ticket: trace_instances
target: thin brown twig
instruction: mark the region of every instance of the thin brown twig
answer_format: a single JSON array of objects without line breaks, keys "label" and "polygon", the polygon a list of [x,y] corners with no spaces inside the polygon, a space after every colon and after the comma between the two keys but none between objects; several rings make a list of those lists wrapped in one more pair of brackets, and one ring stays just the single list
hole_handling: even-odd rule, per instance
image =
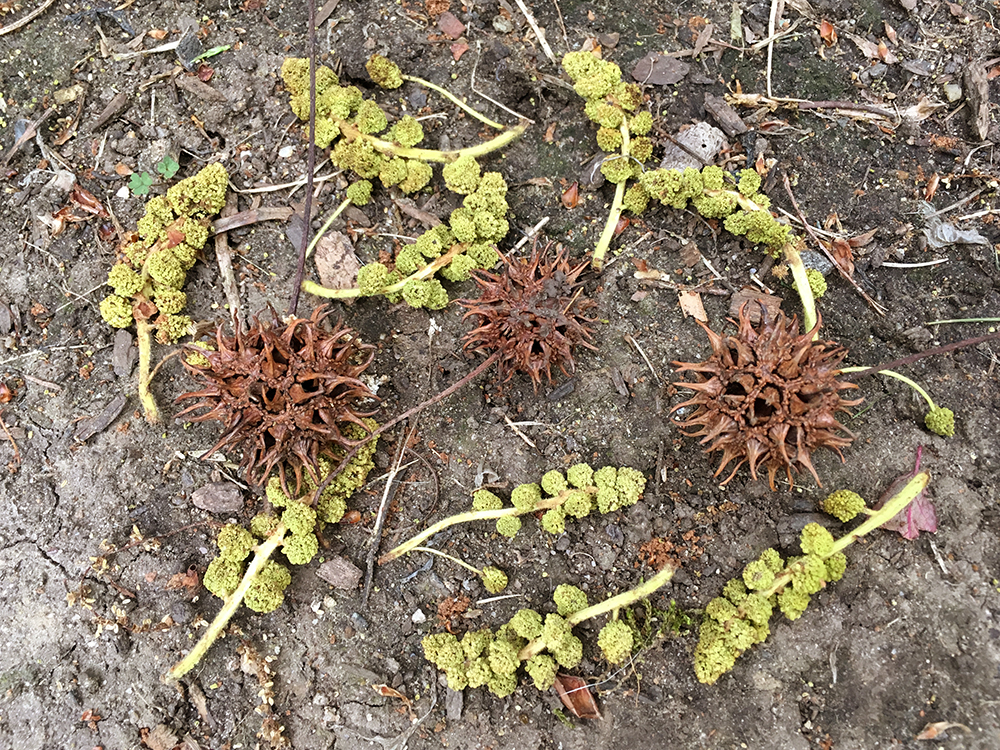
[{"label": "thin brown twig", "polygon": [[28,24],[53,4],[56,0],[46,0],[40,6],[30,13],[17,21],[7,26],[0,27],[0,36],[8,34]]},{"label": "thin brown twig", "polygon": [[[229,310],[234,331],[239,330],[241,323],[241,303],[232,263],[232,254],[226,233],[222,232],[217,232],[214,240],[216,257],[224,292],[229,305]],[[237,212],[237,198],[235,194],[231,194],[222,211],[222,219],[232,218]]]},{"label": "thin brown twig", "polygon": [[296,273],[288,309],[288,315],[296,314],[304,274],[306,254],[310,239],[313,185],[316,151],[315,137],[316,121],[316,6],[315,0],[308,0],[308,16],[309,32],[308,36],[309,58],[309,84],[310,88],[309,137],[305,201],[303,211],[303,229],[298,256]]},{"label": "thin brown twig", "polygon": [[818,237],[802,212],[791,189],[790,182],[787,174],[783,174],[783,182],[785,189],[800,220],[804,227],[806,232],[839,272],[840,276],[848,282],[878,314],[883,316],[887,310],[868,295],[841,265]]},{"label": "thin brown twig", "polygon": [[471,372],[451,386],[435,396],[421,403],[386,423],[361,440],[357,445],[347,452],[337,467],[331,471],[315,491],[314,496],[318,498],[326,488],[346,467],[348,463],[358,452],[362,446],[403,421],[451,395],[487,369],[499,359],[502,353],[498,349]]},{"label": "thin brown twig", "polygon": [[931,348],[918,353],[877,365],[845,374],[840,377],[846,380],[855,380],[861,376],[874,374],[884,370],[892,369],[911,364],[927,357],[945,354],[952,351],[973,346],[990,341],[1000,339],[1000,331],[984,336],[966,339],[954,343]]},{"label": "thin brown twig", "polygon": [[14,451],[14,456],[11,463],[8,467],[11,473],[15,473],[19,469],[21,462],[21,456],[20,451],[16,443],[3,418],[3,412],[0,410],[0,427],[11,444]]}]

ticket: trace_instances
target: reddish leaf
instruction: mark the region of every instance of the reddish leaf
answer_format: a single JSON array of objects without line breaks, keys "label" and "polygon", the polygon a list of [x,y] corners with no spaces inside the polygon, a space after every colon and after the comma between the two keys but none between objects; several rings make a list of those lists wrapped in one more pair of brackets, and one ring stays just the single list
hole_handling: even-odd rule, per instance
[{"label": "reddish leaf", "polygon": [[575,182],[563,192],[561,199],[563,206],[568,209],[575,208],[579,202],[579,187],[577,182]]},{"label": "reddish leaf", "polygon": [[848,277],[853,277],[854,270],[853,255],[853,250],[849,242],[841,238],[837,238],[832,241],[830,248],[831,253],[835,261]]},{"label": "reddish leaf", "polygon": [[167,231],[168,247],[174,247],[184,242],[186,238],[185,232],[175,229],[168,229]]},{"label": "reddish leaf", "polygon": [[897,34],[894,28],[886,21],[884,21],[884,28],[887,36],[891,43],[898,44],[898,39]]},{"label": "reddish leaf", "polygon": [[199,65],[197,72],[197,77],[202,81],[207,83],[211,79],[215,72],[213,68],[204,63]]},{"label": "reddish leaf", "polygon": [[618,221],[614,230],[613,236],[617,237],[620,234],[630,225],[631,221],[628,217],[619,217]]},{"label": "reddish leaf", "polygon": [[[935,533],[937,529],[937,521],[935,509],[932,503],[925,497],[922,490],[913,501],[902,511],[883,525],[886,530],[899,532],[906,539],[916,539],[921,531]],[[916,455],[915,466],[913,471],[898,477],[881,496],[875,507],[879,508],[902,489],[919,472],[922,453],[922,446],[918,446]]]},{"label": "reddish leaf", "polygon": [[582,678],[571,675],[557,674],[554,684],[554,688],[565,707],[576,717],[586,719],[597,719],[602,718],[587,684]]},{"label": "reddish leaf", "polygon": [[199,586],[199,576],[197,571],[194,567],[190,567],[186,572],[173,575],[168,581],[165,586],[166,590],[174,590],[184,588],[193,593]]},{"label": "reddish leaf", "polygon": [[464,42],[456,42],[450,45],[450,50],[455,61],[458,61],[465,52],[469,50],[469,45]]},{"label": "reddish leaf", "polygon": [[109,215],[99,200],[90,192],[76,184],[70,192],[69,198],[72,203],[83,211],[90,214],[107,218]]},{"label": "reddish leaf", "polygon": [[832,23],[825,19],[820,22],[818,29],[821,38],[827,47],[832,47],[837,43],[838,39],[836,31]]},{"label": "reddish leaf", "polygon": [[865,247],[871,242],[878,229],[876,228],[862,234],[846,239],[851,248]]},{"label": "reddish leaf", "polygon": [[552,143],[554,140],[554,135],[557,124],[554,120],[553,122],[549,124],[543,137],[544,142],[548,143]]}]

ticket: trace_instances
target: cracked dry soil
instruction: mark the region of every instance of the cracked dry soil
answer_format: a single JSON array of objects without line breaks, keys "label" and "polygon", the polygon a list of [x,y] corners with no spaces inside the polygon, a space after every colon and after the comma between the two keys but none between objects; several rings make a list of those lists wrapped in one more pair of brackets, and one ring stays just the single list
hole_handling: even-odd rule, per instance
[{"label": "cracked dry soil", "polygon": [[[226,465],[193,458],[218,439],[213,425],[146,425],[138,410],[130,362],[96,309],[114,252],[96,220],[71,226],[54,238],[44,222],[67,198],[52,179],[52,159],[32,141],[10,158],[0,190],[0,377],[14,395],[1,413],[20,454],[19,471],[0,470],[0,748],[256,747],[258,682],[241,669],[238,647],[246,641],[273,661],[275,710],[294,748],[777,748],[1000,747],[1000,558],[997,483],[1000,422],[995,345],[920,361],[906,371],[959,416],[957,434],[945,440],[922,428],[923,403],[901,384],[865,377],[845,464],[824,453],[815,460],[825,486],[770,489],[742,473],[721,488],[710,460],[670,422],[672,362],[698,360],[708,350],[703,333],[679,311],[674,290],[639,288],[633,259],[688,279],[679,249],[692,242],[723,277],[717,289],[742,288],[762,257],[689,214],[659,210],[636,221],[613,243],[622,255],[586,285],[597,305],[596,352],[580,351],[575,374],[535,391],[524,377],[502,384],[489,374],[419,417],[413,449],[425,459],[407,470],[381,543],[383,551],[432,520],[466,507],[477,477],[492,471],[509,487],[580,459],[638,467],[650,478],[643,500],[626,512],[586,520],[554,539],[532,522],[510,543],[481,526],[454,529],[436,543],[472,562],[508,569],[517,598],[477,604],[485,592],[463,570],[416,555],[376,569],[370,606],[362,612],[360,590],[334,588],[316,576],[317,562],[296,571],[284,605],[269,616],[240,615],[181,690],[159,680],[220,606],[204,589],[167,588],[173,575],[206,567],[213,539],[206,523],[113,556],[106,574],[86,574],[105,541],[124,547],[134,526],[152,538],[198,522],[249,519],[261,501],[242,492],[238,510],[212,515],[192,505],[192,492],[229,474]],[[970,133],[961,98],[950,104],[942,87],[998,53],[990,3],[917,2],[816,0],[809,18],[788,2],[785,18],[800,25],[774,45],[772,90],[787,96],[908,107],[926,96],[945,105],[926,120],[898,127],[833,111],[739,112],[767,142],[756,146],[792,179],[802,209],[815,224],[835,213],[849,236],[875,230],[874,243],[856,252],[857,280],[889,310],[880,317],[834,275],[821,305],[825,336],[851,348],[847,364],[870,365],[984,332],[984,324],[926,326],[926,321],[998,315],[1000,275],[992,246],[923,247],[915,206],[935,173],[942,177],[933,204],[942,209],[982,188],[962,214],[996,207],[994,148]],[[276,76],[285,54],[305,55],[305,8],[293,4],[137,1],[123,11],[135,31],[201,29],[203,46],[234,45],[210,62],[217,102],[177,85],[171,52],[117,60],[100,52],[129,52],[130,36],[107,14],[67,20],[85,4],[60,3],[20,30],[0,37],[0,159],[8,159],[21,121],[37,120],[58,90],[80,83],[84,99],[58,106],[40,138],[128,230],[142,213],[143,200],[116,195],[127,182],[114,166],[150,171],[166,148],[179,154],[183,178],[210,160],[222,160],[239,189],[293,180],[304,171],[305,143]],[[799,622],[773,621],[771,635],[713,687],[696,683],[690,662],[697,633],[661,639],[621,670],[608,670],[595,651],[596,628],[581,626],[586,659],[576,672],[593,680],[602,720],[565,720],[556,697],[525,685],[503,701],[476,689],[450,694],[421,656],[421,636],[438,629],[437,604],[464,594],[472,604],[455,626],[497,625],[522,606],[544,607],[558,581],[586,586],[592,601],[633,586],[651,571],[640,561],[639,546],[660,537],[688,553],[673,583],[653,597],[658,606],[703,607],[742,566],[769,545],[788,546],[829,488],[850,487],[871,499],[908,469],[922,444],[940,529],[913,542],[882,532],[850,548],[846,578],[822,592]],[[490,0],[450,3],[471,48],[458,60],[423,4],[340,1],[318,29],[319,57],[372,94],[362,66],[371,52],[388,53],[406,71],[448,86],[495,118],[512,119],[469,89],[474,63],[478,90],[536,121],[524,137],[486,163],[510,182],[512,237],[550,216],[545,232],[581,258],[600,230],[611,188],[589,190],[571,211],[559,199],[595,152],[592,128],[515,8]],[[374,364],[383,421],[443,389],[476,366],[459,348],[466,326],[456,305],[432,314],[372,299],[341,308],[348,323],[379,348]],[[552,1],[531,3],[558,56],[595,36],[626,73],[645,53],[690,50],[707,22],[727,41],[731,4],[561,0],[564,35]],[[744,92],[766,91],[766,54],[708,46],[678,85],[645,87],[661,135],[706,118],[705,98],[741,84]],[[282,223],[268,222],[230,233],[243,309],[286,308],[296,254]],[[429,93],[409,85],[385,101],[393,114],[428,107],[430,146],[476,144],[478,127]],[[374,203],[347,216],[363,262],[419,227],[392,209],[383,191]],[[364,566],[381,484],[352,500],[363,522],[334,529],[322,554]],[[186,284],[195,318],[212,324],[229,319],[210,248]],[[163,409],[191,385],[174,358],[161,369],[154,390]],[[95,416],[122,393],[130,400],[109,426],[80,442],[78,422]],[[896,63],[872,63],[844,31],[877,45],[890,24]],[[769,4],[738,0],[745,27],[765,35]],[[713,328],[726,326],[729,294],[703,297]],[[931,744],[913,739],[927,723],[962,723]],[[317,222],[339,202],[335,180],[319,191]],[[814,29],[821,16],[842,32],[839,44],[827,49]],[[947,257],[942,265],[908,269],[881,265],[900,251],[906,263]],[[418,727],[401,703],[372,689],[389,684],[412,699]],[[1000,242],[989,212],[962,224]],[[79,130],[63,144],[52,143],[80,101]],[[302,193],[259,193],[264,205],[295,205]],[[377,465],[387,468],[401,433],[380,445]],[[444,192],[424,209],[445,216],[455,198]],[[124,103],[106,123],[92,126],[117,93]],[[795,293],[767,276],[794,313]],[[16,461],[10,440],[0,442],[2,465]],[[769,191],[776,205],[791,209],[779,183]],[[452,289],[453,298],[475,294],[468,282]],[[624,338],[638,340],[654,372]],[[997,84],[988,83],[992,118]]]}]

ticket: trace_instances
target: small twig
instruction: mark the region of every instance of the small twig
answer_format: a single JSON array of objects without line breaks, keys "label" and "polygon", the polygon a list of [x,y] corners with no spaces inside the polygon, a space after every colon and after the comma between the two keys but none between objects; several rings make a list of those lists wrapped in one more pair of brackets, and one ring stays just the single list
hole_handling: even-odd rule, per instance
[{"label": "small twig", "polygon": [[544,31],[539,27],[533,15],[523,0],[515,0],[515,2],[525,17],[527,22],[538,39],[543,51],[548,58],[554,65],[559,65],[545,37]]},{"label": "small twig", "polygon": [[49,107],[38,119],[29,125],[21,136],[14,144],[11,149],[7,154],[3,162],[4,168],[7,165],[20,148],[22,146],[33,138],[37,133],[42,124],[56,111],[56,107]]},{"label": "small twig", "polygon": [[176,349],[176,350],[164,356],[151,371],[148,377],[149,381],[153,380],[163,365],[172,358],[182,353],[182,349]]},{"label": "small twig", "polygon": [[949,262],[949,258],[940,259],[931,261],[912,263],[886,262],[881,263],[882,267],[903,268],[917,268],[933,266]]},{"label": "small twig", "polygon": [[522,120],[535,124],[535,120],[526,117],[495,100],[476,88],[475,83],[475,76],[480,56],[481,43],[477,41],[477,57],[472,69],[470,83],[470,89],[479,96],[485,99],[498,107]]},{"label": "small twig", "polygon": [[314,495],[318,498],[326,488],[347,466],[349,462],[358,452],[362,446],[403,421],[451,395],[494,364],[500,357],[502,352],[498,350],[491,355],[472,371],[457,382],[437,395],[408,410],[402,414],[386,423],[366,437],[345,454],[339,465],[330,472],[316,490]]},{"label": "small twig", "polygon": [[1000,339],[1000,331],[984,336],[966,339],[954,343],[931,348],[915,354],[846,374],[843,379],[850,380],[855,380],[862,376],[889,369],[897,369],[901,366],[908,365],[927,357],[943,354],[959,349],[975,346],[990,341]]},{"label": "small twig", "polygon": [[792,192],[788,176],[784,173],[783,178],[784,187],[801,222],[806,232],[824,254],[833,264],[838,271],[841,277],[849,283],[880,316],[886,314],[886,309],[869,296],[835,258],[825,244],[815,234],[810,224],[806,220]]},{"label": "small twig", "polygon": [[309,122],[309,135],[306,186],[306,193],[303,211],[303,228],[292,291],[287,313],[292,316],[296,313],[305,269],[306,252],[309,244],[311,229],[311,218],[316,149],[315,139],[316,121],[316,3],[311,1],[308,4],[308,16],[309,32],[308,36],[309,56],[309,97],[310,101]]},{"label": "small twig", "polygon": [[504,130],[505,126],[485,116],[468,105],[446,89],[421,78],[410,75],[402,74],[402,79],[432,89],[456,105],[471,116],[489,126],[499,130]]},{"label": "small twig", "polygon": [[262,207],[228,215],[213,221],[210,228],[212,232],[218,235],[232,230],[264,221],[275,220],[286,220],[292,215],[293,211],[290,207]]},{"label": "small twig", "polygon": [[56,0],[45,0],[40,6],[30,13],[12,24],[0,28],[0,37],[8,34],[26,25],[40,15],[53,4]]},{"label": "small twig", "polygon": [[536,444],[527,437],[509,418],[505,413],[503,417],[506,423],[518,437],[519,437],[530,447],[534,450],[538,450]]},{"label": "small twig", "polygon": [[634,337],[629,334],[625,334],[624,337],[625,341],[635,348],[646,364],[657,383],[658,384],[662,384],[662,382],[652,365],[646,354]]},{"label": "small twig", "polygon": [[19,449],[3,418],[3,412],[0,410],[0,427],[13,447],[14,455],[12,462],[8,465],[8,469],[13,473],[19,469],[21,462],[21,457]]},{"label": "small twig", "polygon": [[569,49],[568,35],[558,0],[553,0],[557,14],[558,21],[564,38],[564,42],[566,49]]},{"label": "small twig", "polygon": [[[238,188],[230,182],[230,189],[240,194],[253,194],[260,193],[275,192],[291,188],[296,188],[304,186],[307,182],[306,177],[298,180],[286,183],[272,185],[268,185],[245,189]],[[313,183],[321,183],[337,177],[342,173],[342,169],[331,174],[314,177]]]},{"label": "small twig", "polygon": [[[225,232],[217,232],[214,240],[216,256],[223,287],[229,306],[229,310],[234,330],[239,330],[242,321],[240,313],[240,298],[232,263],[232,254]],[[231,194],[222,210],[221,215],[222,221],[237,214],[237,198],[235,194]]]},{"label": "small twig", "polygon": [[513,247],[512,251],[517,251],[536,235],[550,220],[550,217],[546,216],[541,219],[538,223],[528,230],[525,234]]},{"label": "small twig", "polygon": [[402,458],[406,447],[415,432],[417,423],[415,419],[413,424],[408,434],[401,441],[387,478],[372,534],[372,538],[366,561],[366,574],[360,611],[366,611],[371,588],[376,557],[380,545],[382,528],[396,485],[396,478],[401,469]]},{"label": "small twig", "polygon": [[782,0],[771,0],[768,27],[767,59],[766,68],[766,89],[768,98],[772,96],[772,70],[773,50],[775,38],[775,29],[777,21],[777,13],[779,4],[782,4]]}]

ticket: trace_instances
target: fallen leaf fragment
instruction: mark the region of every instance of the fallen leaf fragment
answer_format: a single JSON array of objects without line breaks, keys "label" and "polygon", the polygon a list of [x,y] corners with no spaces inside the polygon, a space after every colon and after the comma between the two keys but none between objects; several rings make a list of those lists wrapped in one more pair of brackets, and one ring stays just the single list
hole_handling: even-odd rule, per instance
[{"label": "fallen leaf fragment", "polygon": [[373,689],[381,696],[395,698],[400,700],[408,707],[410,707],[412,701],[403,694],[386,684],[380,684],[378,685],[372,685]]},{"label": "fallen leaf fragment", "polygon": [[930,740],[940,738],[949,728],[960,728],[967,733],[971,733],[972,730],[967,726],[963,724],[955,722],[943,722],[938,722],[928,723],[919,734],[915,736],[915,740]]},{"label": "fallen leaf fragment", "polygon": [[151,750],[172,750],[178,743],[178,737],[164,724],[159,724],[151,730],[144,727],[140,730],[140,739],[143,745]]},{"label": "fallen leaf fragment", "polygon": [[579,204],[579,187],[578,182],[574,182],[562,193],[561,200],[564,207],[568,209],[573,209]]},{"label": "fallen leaf fragment", "polygon": [[699,293],[688,291],[683,291],[678,294],[680,308],[685,317],[692,317],[704,323],[708,323],[708,318]]},{"label": "fallen leaf fragment", "polygon": [[544,142],[548,143],[552,143],[554,140],[554,135],[557,123],[554,121],[548,125],[548,126],[543,137]]},{"label": "fallen leaf fragment", "polygon": [[[921,531],[932,533],[937,532],[937,521],[935,509],[932,503],[924,497],[924,491],[921,491],[909,505],[882,526],[886,530],[895,531],[908,540],[916,539]],[[915,465],[913,471],[897,477],[883,494],[875,506],[876,510],[896,494],[911,480],[919,473],[922,450],[922,446],[918,446],[916,453]]]},{"label": "fallen leaf fragment", "polygon": [[641,84],[646,84],[663,86],[676,84],[686,76],[690,69],[688,64],[674,58],[667,57],[658,53],[652,52],[635,64],[631,73],[633,79]]},{"label": "fallen leaf fragment", "polygon": [[464,42],[456,42],[450,45],[450,50],[455,61],[458,61],[465,52],[469,50],[469,45]]},{"label": "fallen leaf fragment", "polygon": [[587,683],[580,677],[569,675],[557,674],[553,687],[565,707],[577,718],[588,719],[600,719],[601,716]]},{"label": "fallen leaf fragment", "polygon": [[831,22],[825,19],[823,19],[820,23],[818,28],[820,36],[826,46],[831,47],[837,43],[838,39],[835,28]]},{"label": "fallen leaf fragment", "polygon": [[349,237],[344,233],[333,231],[323,236],[317,244],[315,254],[315,260],[321,284],[325,287],[332,289],[346,289],[354,287],[360,265]]},{"label": "fallen leaf fragment", "polygon": [[175,590],[183,588],[193,593],[200,586],[198,571],[192,566],[185,572],[176,574],[170,577],[164,588],[168,590]]},{"label": "fallen leaf fragment", "polygon": [[830,244],[830,252],[834,260],[847,277],[853,278],[854,271],[853,250],[851,245],[848,241],[841,238],[835,238]]}]

